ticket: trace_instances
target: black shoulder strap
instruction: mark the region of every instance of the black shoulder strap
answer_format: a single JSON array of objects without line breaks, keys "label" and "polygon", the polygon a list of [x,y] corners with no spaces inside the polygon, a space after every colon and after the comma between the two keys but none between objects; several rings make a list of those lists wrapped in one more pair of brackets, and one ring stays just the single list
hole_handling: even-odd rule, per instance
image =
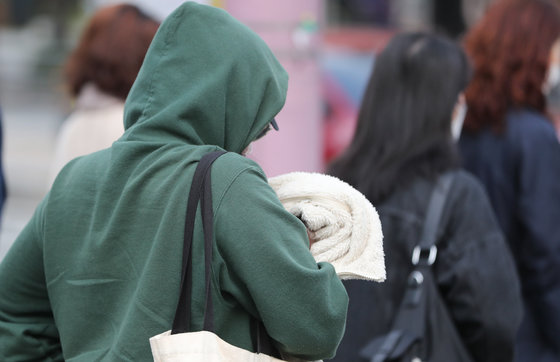
[{"label": "black shoulder strap", "polygon": [[445,173],[439,177],[432,191],[422,232],[418,245],[413,249],[412,262],[414,268],[408,279],[405,293],[392,323],[391,331],[387,334],[373,340],[360,352],[369,358],[371,362],[382,362],[396,358],[404,353],[418,340],[423,336],[426,326],[426,316],[427,302],[423,285],[425,277],[429,277],[426,273],[431,273],[431,266],[435,260],[437,254],[436,241],[437,233],[446,199],[452,183],[453,177],[451,173]]},{"label": "black shoulder strap", "polygon": [[437,232],[444,206],[452,181],[452,174],[448,172],[440,176],[432,192],[427,211],[422,234],[419,245],[422,249],[427,249],[436,244]]},{"label": "black shoulder strap", "polygon": [[[214,333],[214,320],[211,287],[211,266],[213,250],[213,215],[211,181],[211,166],[216,159],[225,153],[224,151],[216,151],[202,157],[195,171],[188,198],[184,236],[183,259],[180,294],[171,334],[185,333],[190,331],[192,287],[192,248],[194,225],[197,206],[200,200],[204,237],[205,281],[205,298],[204,321],[203,329]],[[256,341],[255,348],[258,353],[263,353],[278,357],[278,353],[266,331],[262,322],[255,320],[252,327]]]},{"label": "black shoulder strap", "polygon": [[[182,266],[180,294],[172,329],[172,334],[190,332],[190,318],[192,291],[192,257],[191,253],[195,220],[197,207],[205,188],[205,181],[210,188],[210,168],[213,162],[225,152],[223,151],[215,151],[202,157],[195,171],[191,185],[187,206],[186,219],[184,233],[183,262]],[[208,231],[208,229],[212,230],[212,221],[207,219],[213,218],[211,204],[211,194],[204,198],[201,206],[201,210],[203,217],[203,225],[205,237],[205,259],[206,289],[206,301],[204,323],[204,329],[212,331],[213,327],[212,303],[209,285],[210,278],[209,277],[210,266],[212,245],[210,243],[210,253],[206,252],[208,251],[207,238],[212,243],[212,231]],[[208,203],[210,207],[208,210]]]}]

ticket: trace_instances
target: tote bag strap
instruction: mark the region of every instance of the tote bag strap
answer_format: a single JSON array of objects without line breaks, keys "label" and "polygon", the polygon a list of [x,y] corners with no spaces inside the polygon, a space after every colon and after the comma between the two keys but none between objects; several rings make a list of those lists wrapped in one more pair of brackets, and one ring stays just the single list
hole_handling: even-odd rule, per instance
[{"label": "tote bag strap", "polygon": [[[190,332],[192,287],[192,249],[193,235],[197,206],[200,200],[203,226],[204,240],[205,280],[205,301],[203,329],[214,333],[214,319],[211,286],[211,266],[213,250],[213,214],[211,180],[211,167],[214,161],[227,152],[218,150],[205,155],[200,160],[192,180],[187,207],[184,235],[183,259],[181,278],[181,285],[179,301],[177,306],[171,334],[185,333]],[[252,324],[253,331],[257,334],[251,337],[255,340],[255,347],[258,353],[263,353],[274,356],[278,354],[261,322],[255,319]]]},{"label": "tote bag strap", "polygon": [[[205,244],[205,291],[206,295],[204,319],[204,329],[213,333],[213,319],[212,296],[210,292],[210,266],[212,258],[213,226],[212,198],[211,196],[210,169],[213,162],[219,157],[225,153],[224,151],[214,151],[202,157],[195,171],[191,185],[187,205],[182,262],[181,285],[179,300],[176,311],[172,329],[172,334],[190,332],[192,288],[192,249],[193,235],[197,206],[200,200],[203,200],[201,207]],[[207,196],[203,197],[204,191],[208,192]]]}]

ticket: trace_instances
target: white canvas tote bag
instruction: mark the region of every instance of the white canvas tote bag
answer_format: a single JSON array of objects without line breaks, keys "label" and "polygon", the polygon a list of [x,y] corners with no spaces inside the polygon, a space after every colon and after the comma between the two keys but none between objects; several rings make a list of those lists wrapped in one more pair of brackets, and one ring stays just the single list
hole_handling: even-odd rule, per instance
[{"label": "white canvas tote bag", "polygon": [[225,361],[262,362],[273,362],[281,360],[262,353],[254,353],[232,345],[226,342],[212,332],[204,331],[177,334],[171,335],[171,330],[150,338],[152,353],[155,362],[182,362],[186,361],[201,362],[221,362]]}]

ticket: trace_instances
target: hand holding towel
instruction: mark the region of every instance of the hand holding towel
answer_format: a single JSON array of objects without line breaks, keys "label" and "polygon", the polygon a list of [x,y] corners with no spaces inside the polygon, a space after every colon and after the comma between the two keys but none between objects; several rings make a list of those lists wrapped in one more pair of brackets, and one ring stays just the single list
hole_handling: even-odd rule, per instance
[{"label": "hand holding towel", "polygon": [[314,234],[316,242],[311,246],[311,253],[318,262],[329,262],[334,266],[338,276],[342,279],[361,279],[377,281],[384,281],[386,277],[383,248],[382,244],[383,236],[379,217],[373,205],[358,191],[348,184],[332,176],[317,173],[293,172],[268,179],[269,183],[275,191],[283,205],[288,211],[302,220],[310,231]]}]

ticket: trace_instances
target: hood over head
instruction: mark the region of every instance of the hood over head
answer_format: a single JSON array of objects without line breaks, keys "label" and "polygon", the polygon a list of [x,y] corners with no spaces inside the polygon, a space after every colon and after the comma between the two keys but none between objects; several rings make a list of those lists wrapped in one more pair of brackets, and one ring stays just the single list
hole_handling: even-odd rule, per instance
[{"label": "hood over head", "polygon": [[214,7],[187,1],[174,11],[161,25],[149,49],[137,78],[126,101],[124,121],[126,131],[120,141],[143,141],[163,143],[179,142],[197,145],[216,145],[228,151],[240,152],[249,145],[283,107],[287,93],[288,76],[263,40],[250,29],[236,20],[225,11]]}]

